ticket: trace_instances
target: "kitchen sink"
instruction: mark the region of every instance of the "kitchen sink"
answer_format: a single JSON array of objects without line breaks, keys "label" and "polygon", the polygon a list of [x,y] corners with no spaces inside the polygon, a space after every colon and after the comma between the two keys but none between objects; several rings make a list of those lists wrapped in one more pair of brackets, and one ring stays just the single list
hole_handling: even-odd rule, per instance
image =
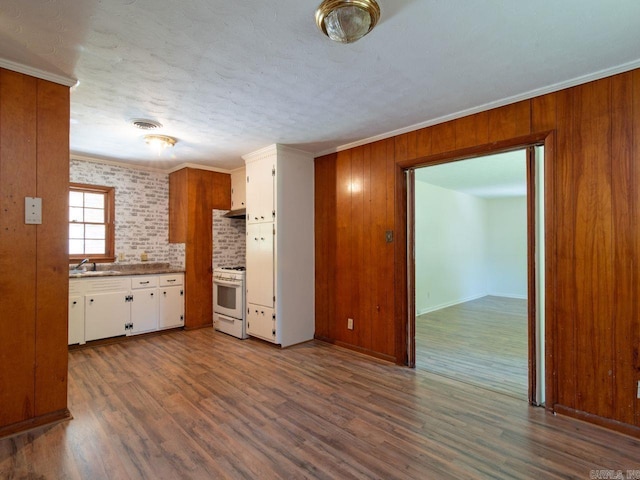
[{"label": "kitchen sink", "polygon": [[70,270],[69,273],[70,275],[87,276],[111,275],[118,274],[122,272],[112,270],[92,271],[74,270]]}]

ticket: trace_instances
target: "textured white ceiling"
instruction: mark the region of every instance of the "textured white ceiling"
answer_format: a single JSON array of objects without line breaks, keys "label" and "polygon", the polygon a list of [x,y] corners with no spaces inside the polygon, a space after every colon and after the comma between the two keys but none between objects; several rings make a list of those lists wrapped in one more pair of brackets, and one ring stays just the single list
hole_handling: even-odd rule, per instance
[{"label": "textured white ceiling", "polygon": [[[638,0],[534,0],[379,0],[383,17],[374,31],[357,43],[346,45],[333,43],[317,31],[313,16],[319,0],[239,1],[201,0],[1,0],[0,5],[0,58],[56,74],[77,78],[80,84],[72,90],[71,150],[76,154],[168,168],[188,161],[230,169],[243,164],[240,156],[277,142],[318,154],[364,139],[505,102],[608,73],[640,66],[640,36],[637,32],[640,4]],[[158,156],[142,142],[143,133],[127,124],[130,118],[151,118],[165,125],[161,132],[179,139],[177,147]]]},{"label": "textured white ceiling", "polygon": [[525,196],[527,192],[526,181],[526,150],[519,150],[510,152],[476,158],[416,169],[416,180],[429,184],[483,198],[495,198]]}]

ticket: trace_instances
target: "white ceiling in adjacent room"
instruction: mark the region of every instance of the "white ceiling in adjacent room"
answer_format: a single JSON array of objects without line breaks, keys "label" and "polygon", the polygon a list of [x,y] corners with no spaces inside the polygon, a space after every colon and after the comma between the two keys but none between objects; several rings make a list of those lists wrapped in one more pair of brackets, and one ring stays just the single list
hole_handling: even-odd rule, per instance
[{"label": "white ceiling in adjacent room", "polygon": [[519,150],[510,152],[447,163],[439,165],[417,169],[415,174],[416,180],[429,184],[483,198],[494,198],[523,196],[527,194],[526,181],[526,150]]},{"label": "white ceiling in adjacent room", "polygon": [[[524,2],[509,0],[379,0],[383,16],[373,32],[354,44],[344,45],[332,42],[315,27],[314,12],[320,0],[241,1],[197,0],[178,2],[171,0],[2,0],[0,12],[0,66],[23,66],[80,81],[71,94],[71,149],[74,154],[167,168],[189,162],[229,169],[242,165],[241,156],[277,142],[317,154],[433,123],[640,66],[640,36],[637,31],[640,8],[638,0],[541,0]],[[148,118],[164,125],[158,132],[178,138],[177,146],[157,154],[142,141],[144,133],[129,125],[132,118]]]}]

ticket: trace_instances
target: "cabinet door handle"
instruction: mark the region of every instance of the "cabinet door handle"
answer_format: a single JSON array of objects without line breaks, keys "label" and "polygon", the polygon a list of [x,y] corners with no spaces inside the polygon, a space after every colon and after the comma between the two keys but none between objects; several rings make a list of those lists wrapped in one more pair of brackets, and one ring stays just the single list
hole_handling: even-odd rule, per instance
[{"label": "cabinet door handle", "polygon": [[266,239],[263,237],[261,237],[261,240],[263,241]]},{"label": "cabinet door handle", "polygon": [[259,218],[263,219],[266,217],[262,216]]},{"label": "cabinet door handle", "polygon": [[94,299],[90,299],[90,303],[93,303],[94,301]]},{"label": "cabinet door handle", "polygon": [[153,297],[154,295],[154,293],[150,293],[150,296]]},{"label": "cabinet door handle", "polygon": [[145,281],[143,282],[139,282],[140,285],[145,285],[150,283],[149,281]]},{"label": "cabinet door handle", "polygon": [[169,279],[168,278],[167,283],[172,283],[176,281],[176,279]]},{"label": "cabinet door handle", "polygon": [[73,301],[73,305],[76,305],[77,303],[77,301]]},{"label": "cabinet door handle", "polygon": [[165,291],[163,293],[165,297],[167,294],[167,292]]}]

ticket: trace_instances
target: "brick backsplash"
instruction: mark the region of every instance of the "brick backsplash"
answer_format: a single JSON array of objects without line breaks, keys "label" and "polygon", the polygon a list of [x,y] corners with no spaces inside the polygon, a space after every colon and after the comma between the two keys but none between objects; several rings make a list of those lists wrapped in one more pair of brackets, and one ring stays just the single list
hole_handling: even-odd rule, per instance
[{"label": "brick backsplash", "polygon": [[[176,267],[185,267],[185,243],[168,244],[168,212],[169,190],[168,174],[121,166],[73,159],[70,163],[70,182],[77,183],[116,187],[115,249],[117,254],[124,254],[124,260],[116,262],[126,264],[141,263],[141,252],[147,252],[149,262],[167,262]],[[225,210],[213,210],[212,216],[213,226],[213,267],[245,265],[246,239],[246,228],[244,220],[224,218]]]},{"label": "brick backsplash", "polygon": [[177,267],[184,269],[185,267],[185,243],[169,243],[169,262],[172,266]]},{"label": "brick backsplash", "polygon": [[184,244],[168,244],[168,211],[169,191],[168,174],[114,165],[77,160],[70,160],[70,182],[115,187],[115,243],[116,255],[124,254],[124,260],[117,263],[140,263],[142,253],[147,252],[149,262],[168,262],[177,267],[184,266]]},{"label": "brick backsplash", "polygon": [[223,217],[227,210],[213,210],[213,257],[212,264],[213,268],[236,266],[244,266],[246,263],[246,222],[242,219],[233,219]]}]

